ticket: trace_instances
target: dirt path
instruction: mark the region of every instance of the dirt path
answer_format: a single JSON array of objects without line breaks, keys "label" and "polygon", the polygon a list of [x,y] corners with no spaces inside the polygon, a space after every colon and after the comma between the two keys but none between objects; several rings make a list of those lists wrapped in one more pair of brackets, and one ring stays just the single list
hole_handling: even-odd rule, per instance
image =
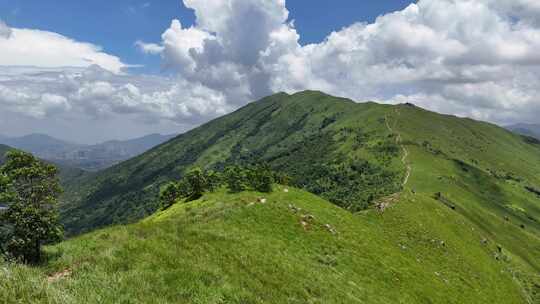
[{"label": "dirt path", "polygon": [[71,276],[72,272],[70,269],[65,269],[65,270],[55,273],[52,274],[48,276],[47,280],[49,283],[53,283],[67,277]]},{"label": "dirt path", "polygon": [[[405,177],[402,183],[402,185],[404,188],[407,184],[409,180],[412,170],[412,166],[407,162],[408,155],[409,157],[409,152],[407,148],[403,145],[402,140],[401,134],[394,131],[395,127],[397,124],[397,117],[394,123],[394,128],[391,127],[389,123],[388,116],[389,115],[385,115],[385,119],[386,125],[388,129],[391,133],[393,133],[397,134],[396,139],[396,144],[400,146],[403,151],[403,155],[402,156],[401,161],[404,165],[406,168],[406,172]],[[399,110],[396,107],[395,112],[398,117],[400,114]]]},{"label": "dirt path", "polygon": [[[397,117],[394,121],[393,127],[391,127],[389,122],[388,115],[385,115],[385,121],[387,129],[393,134],[397,134],[395,142],[404,151],[400,160],[406,168],[406,173],[404,178],[402,182],[402,188],[404,188],[407,184],[411,175],[412,167],[407,161],[409,154],[408,150],[403,143],[401,134],[394,131],[396,128],[398,120]],[[385,210],[393,205],[399,201],[401,192],[398,192],[381,199],[375,204],[375,208],[381,213],[385,212]],[[395,109],[396,116],[400,115],[399,109]]]}]

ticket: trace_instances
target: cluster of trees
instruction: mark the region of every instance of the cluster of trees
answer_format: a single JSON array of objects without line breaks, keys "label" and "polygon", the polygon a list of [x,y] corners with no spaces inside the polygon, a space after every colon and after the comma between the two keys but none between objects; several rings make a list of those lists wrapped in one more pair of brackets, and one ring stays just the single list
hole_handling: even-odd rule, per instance
[{"label": "cluster of trees", "polygon": [[339,163],[319,163],[308,166],[294,175],[295,185],[324,198],[339,206],[352,212],[356,212],[364,210],[378,198],[395,193],[400,190],[401,187],[398,173],[391,171],[362,159],[355,159],[357,158]]},{"label": "cluster of trees", "polygon": [[58,198],[62,191],[57,176],[57,167],[44,163],[28,153],[13,151],[6,154],[6,162],[0,168],[0,205],[5,206],[6,210],[0,210],[0,252],[8,258],[27,263],[38,263],[42,258],[41,249],[42,245],[61,240],[63,235],[63,228],[59,221],[57,206]]},{"label": "cluster of trees", "polygon": [[181,180],[167,183],[161,190],[159,198],[162,209],[168,208],[179,200],[183,199],[190,201],[198,199],[206,192],[212,192],[225,185],[231,192],[235,193],[250,190],[261,192],[272,192],[273,184],[277,181],[283,184],[287,184],[289,180],[287,176],[274,173],[267,165],[255,165],[253,166],[230,166],[225,168],[222,172],[211,170],[203,170],[200,168],[195,168],[187,172]]}]

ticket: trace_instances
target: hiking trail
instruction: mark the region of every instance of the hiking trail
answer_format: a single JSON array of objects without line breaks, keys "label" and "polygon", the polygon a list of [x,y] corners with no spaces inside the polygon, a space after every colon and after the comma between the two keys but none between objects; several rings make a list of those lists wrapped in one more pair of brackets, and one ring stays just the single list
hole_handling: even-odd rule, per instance
[{"label": "hiking trail", "polygon": [[[403,150],[403,154],[401,158],[401,162],[405,165],[406,169],[406,172],[405,177],[402,183],[402,187],[406,186],[409,180],[412,171],[412,167],[407,161],[408,155],[409,157],[409,152],[408,150],[402,142],[402,138],[400,133],[394,131],[398,121],[397,117],[394,122],[394,127],[392,128],[389,123],[388,116],[389,115],[385,115],[385,118],[386,126],[391,133],[397,134],[395,142]],[[399,110],[397,107],[395,110],[396,115],[399,116],[400,114]]]}]

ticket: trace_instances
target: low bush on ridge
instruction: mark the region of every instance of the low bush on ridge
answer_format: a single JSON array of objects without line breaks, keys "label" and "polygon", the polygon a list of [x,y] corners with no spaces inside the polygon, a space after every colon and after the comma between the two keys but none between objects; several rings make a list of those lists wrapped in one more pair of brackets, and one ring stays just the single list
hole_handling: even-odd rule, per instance
[{"label": "low bush on ridge", "polygon": [[161,189],[159,197],[161,209],[167,209],[179,200],[192,201],[198,199],[206,192],[212,192],[224,186],[228,188],[230,192],[236,193],[249,190],[268,193],[272,192],[274,182],[287,183],[290,179],[286,175],[275,173],[267,165],[254,165],[252,166],[228,166],[223,171],[203,170],[197,167],[187,172],[181,180],[177,181],[172,181],[163,186]]}]

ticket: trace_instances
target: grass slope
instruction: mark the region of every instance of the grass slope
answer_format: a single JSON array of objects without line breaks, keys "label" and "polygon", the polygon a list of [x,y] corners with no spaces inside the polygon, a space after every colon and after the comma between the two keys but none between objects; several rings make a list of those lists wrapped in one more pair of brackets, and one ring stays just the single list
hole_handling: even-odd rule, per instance
[{"label": "grass slope", "polygon": [[[47,266],[36,268],[7,265],[0,272],[0,303],[392,303],[526,303],[527,297],[515,278],[508,262],[494,259],[497,250],[494,242],[482,243],[483,235],[463,216],[424,195],[404,195],[401,202],[383,213],[365,212],[354,215],[314,195],[292,188],[287,192],[280,186],[273,194],[250,193],[230,194],[223,192],[206,195],[198,201],[175,205],[166,211],[158,213],[137,224],[109,228],[78,237],[46,249],[51,259]],[[255,203],[261,195],[268,199],[265,204]],[[303,225],[302,220],[307,215],[314,217]],[[334,235],[326,228],[327,224],[337,231]]]},{"label": "grass slope", "polygon": [[414,107],[402,105],[397,107],[387,118],[395,125],[394,130],[400,134],[404,148],[408,151],[407,163],[412,169],[407,188],[421,195],[432,196],[439,191],[443,197],[439,203],[455,209],[448,208],[473,223],[480,234],[500,245],[521,276],[531,288],[530,293],[540,302],[540,196],[530,191],[526,187],[540,188],[540,144],[513,134],[491,124],[437,114]]},{"label": "grass slope", "polygon": [[384,124],[384,116],[392,107],[371,103],[357,104],[349,100],[333,97],[317,92],[308,91],[292,95],[281,93],[263,99],[182,135],[136,158],[82,180],[78,180],[68,185],[62,217],[70,233],[77,233],[110,224],[132,222],[154,212],[157,207],[156,198],[160,185],[169,180],[180,178],[186,170],[193,166],[220,168],[233,163],[267,162],[276,170],[289,173],[300,186],[343,207],[354,211],[363,209],[375,199],[398,191],[404,170],[399,160],[399,149]]},{"label": "grass slope", "polygon": [[[276,169],[288,172],[299,180],[302,187],[352,211],[357,211],[349,201],[387,206],[383,218],[372,218],[370,234],[386,237],[374,232],[380,230],[400,239],[418,238],[413,232],[401,231],[403,220],[410,222],[412,231],[429,235],[437,231],[447,239],[452,235],[463,238],[455,241],[463,246],[450,260],[438,255],[432,261],[450,272],[457,268],[453,259],[469,261],[469,251],[477,250],[479,240],[487,242],[491,259],[505,262],[504,269],[522,289],[529,303],[540,302],[540,158],[540,142],[523,137],[491,124],[430,112],[411,105],[386,106],[370,103],[360,104],[314,92],[304,92],[293,95],[279,94],[262,100],[183,135],[143,155],[97,175],[95,180],[86,180],[72,188],[69,195],[78,194],[64,214],[70,231],[75,232],[98,226],[135,220],[155,211],[156,190],[163,181],[181,176],[186,169],[194,165],[219,167],[231,162],[267,161]],[[427,254],[422,247],[413,247],[411,254]],[[387,196],[400,190],[406,179],[402,197]],[[406,280],[413,280],[420,270],[413,270],[414,275]],[[358,229],[366,225],[366,221],[359,221]],[[379,257],[372,256],[371,262],[378,263]],[[486,269],[496,270],[491,263]],[[354,248],[343,245],[344,251]],[[433,199],[440,192],[440,200]],[[437,239],[427,237],[424,242]]]},{"label": "grass slope", "polygon": [[426,195],[432,195],[440,191],[447,201],[456,207],[456,211],[464,215],[490,235],[505,243],[521,255],[536,271],[540,272],[540,202],[540,196],[525,189],[528,185],[539,189],[540,181],[540,145],[526,141],[522,138],[491,124],[441,115],[410,106],[398,106],[389,117],[402,137],[404,145],[409,151],[407,162],[413,167],[408,187]]}]

